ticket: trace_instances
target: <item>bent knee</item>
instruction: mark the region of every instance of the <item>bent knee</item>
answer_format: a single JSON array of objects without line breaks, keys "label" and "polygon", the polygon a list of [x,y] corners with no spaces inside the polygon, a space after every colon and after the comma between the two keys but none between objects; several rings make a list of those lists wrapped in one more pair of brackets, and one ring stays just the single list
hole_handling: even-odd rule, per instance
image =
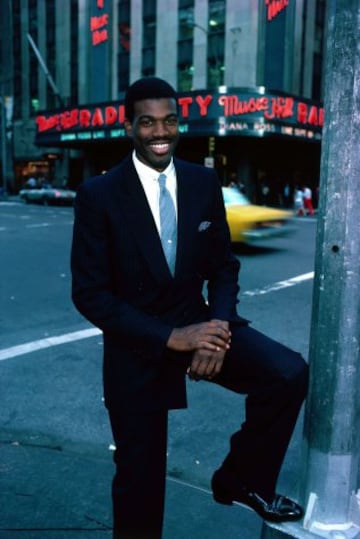
[{"label": "bent knee", "polygon": [[287,384],[290,384],[293,389],[294,390],[304,397],[307,393],[309,378],[309,368],[307,363],[303,357],[300,353],[294,352],[289,364],[289,368],[285,374],[285,379]]}]

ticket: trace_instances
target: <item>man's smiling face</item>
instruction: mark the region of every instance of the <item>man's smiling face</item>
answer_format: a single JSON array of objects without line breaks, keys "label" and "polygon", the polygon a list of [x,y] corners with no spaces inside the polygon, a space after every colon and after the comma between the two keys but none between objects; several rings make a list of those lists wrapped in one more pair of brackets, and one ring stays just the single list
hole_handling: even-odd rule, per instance
[{"label": "man's smiling face", "polygon": [[140,161],[158,171],[162,171],[168,166],[177,144],[179,137],[177,104],[174,98],[152,98],[134,102],[134,117],[132,122],[126,120],[125,127],[128,135],[132,138],[136,154]]}]

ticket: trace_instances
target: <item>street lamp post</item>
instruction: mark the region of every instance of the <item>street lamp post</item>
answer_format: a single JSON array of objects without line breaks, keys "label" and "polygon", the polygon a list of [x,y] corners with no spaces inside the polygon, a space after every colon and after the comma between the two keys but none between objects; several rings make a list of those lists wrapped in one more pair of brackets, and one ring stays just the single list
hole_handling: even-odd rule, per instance
[{"label": "street lamp post", "polygon": [[34,41],[29,33],[27,33],[27,38],[32,49],[39,63],[54,94],[57,98],[61,107],[64,107],[65,105],[64,101],[55,83],[39,50]]},{"label": "street lamp post", "polygon": [[213,58],[214,58],[215,62],[215,69],[217,82],[217,86],[219,86],[220,72],[220,64],[218,52],[216,46],[214,46],[211,40],[211,32],[210,32],[204,27],[195,22],[191,21],[192,22],[187,22],[187,26],[191,27],[192,28],[196,28],[203,32],[205,35],[207,40],[207,44]]},{"label": "street lamp post", "polygon": [[1,165],[2,175],[2,195],[5,199],[7,196],[7,178],[6,180],[7,172],[7,158],[6,135],[6,114],[5,101],[3,93],[3,89],[1,86],[0,93],[0,97],[1,119],[1,161],[2,167]]}]

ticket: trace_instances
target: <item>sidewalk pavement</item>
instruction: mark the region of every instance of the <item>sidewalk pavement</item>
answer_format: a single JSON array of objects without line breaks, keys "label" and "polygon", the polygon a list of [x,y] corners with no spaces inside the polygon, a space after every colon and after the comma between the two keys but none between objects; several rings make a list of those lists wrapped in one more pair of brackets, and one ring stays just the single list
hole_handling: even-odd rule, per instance
[{"label": "sidewalk pavement", "polygon": [[[109,492],[113,468],[112,461],[108,453],[102,458],[62,451],[55,446],[51,447],[22,444],[9,440],[0,444],[0,471],[2,476],[0,498],[0,539],[111,539],[111,508]],[[168,476],[164,539],[255,539],[260,537],[262,522],[254,513],[239,506],[228,507],[214,503],[209,490],[196,487]]]},{"label": "sidewalk pavement", "polygon": [[[58,392],[53,396],[46,377],[47,355],[37,355],[37,361],[32,363],[32,376],[44,377],[37,390],[46,392],[38,394],[34,406],[26,400],[34,389],[21,386],[33,378],[27,377],[17,385],[11,368],[8,372],[9,390],[3,406],[10,402],[13,406],[4,416],[0,433],[0,539],[112,539],[110,488],[114,467],[109,449],[110,433],[106,413],[97,396],[99,390],[90,383],[76,388],[82,393],[72,402],[73,393],[64,382],[68,375],[63,373],[63,355],[67,353],[62,350],[58,360],[52,363],[52,376],[59,377]],[[262,520],[253,512],[240,506],[225,506],[214,503],[210,490],[211,475],[227,452],[229,436],[244,420],[244,397],[224,391],[215,385],[189,383],[189,411],[172,411],[170,422],[166,507],[163,539],[260,539]],[[301,454],[302,423],[300,418],[283,466],[278,486],[278,492],[297,498]],[[88,361],[82,363],[84,344],[78,350],[71,345],[71,379],[73,385],[84,376],[87,380],[95,378],[100,387],[100,365],[95,361],[91,361],[92,355],[97,356],[98,351],[88,344]],[[303,337],[307,331],[308,318],[301,313],[296,333],[291,335],[296,350],[308,346]],[[256,317],[267,327],[269,310],[263,306]],[[282,333],[283,313],[276,331]],[[23,365],[21,360],[16,368],[22,373]],[[271,331],[276,329],[273,317]],[[61,420],[67,423],[63,429]]]}]

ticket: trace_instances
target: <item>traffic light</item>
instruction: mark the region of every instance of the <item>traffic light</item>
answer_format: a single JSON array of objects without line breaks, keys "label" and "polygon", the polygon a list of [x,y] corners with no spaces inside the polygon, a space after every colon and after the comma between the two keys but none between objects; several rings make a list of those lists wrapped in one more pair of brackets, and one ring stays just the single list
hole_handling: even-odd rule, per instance
[{"label": "traffic light", "polygon": [[208,154],[209,156],[213,156],[215,148],[215,137],[209,137],[208,142]]}]

